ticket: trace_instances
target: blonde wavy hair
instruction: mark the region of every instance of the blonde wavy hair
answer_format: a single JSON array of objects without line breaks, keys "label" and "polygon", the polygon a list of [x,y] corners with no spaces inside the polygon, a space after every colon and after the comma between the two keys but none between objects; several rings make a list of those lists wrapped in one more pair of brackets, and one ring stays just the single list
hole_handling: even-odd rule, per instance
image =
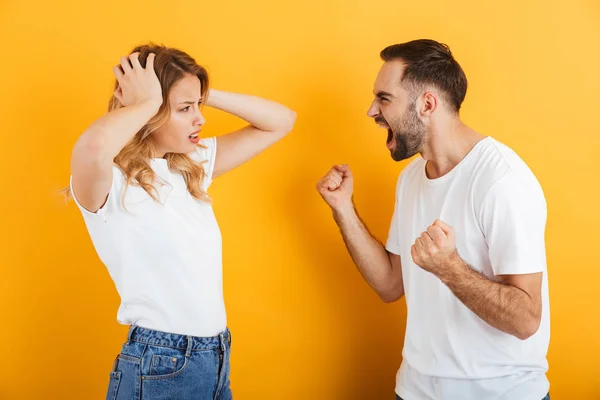
[{"label": "blonde wavy hair", "polygon": [[[158,178],[149,163],[154,153],[154,145],[148,137],[169,121],[171,110],[168,96],[174,85],[188,73],[197,76],[201,83],[203,104],[205,102],[209,86],[209,77],[206,69],[201,66],[188,54],[180,50],[150,43],[135,47],[129,54],[138,52],[140,65],[145,68],[147,58],[150,53],[155,53],[154,68],[162,89],[163,102],[159,110],[132,138],[121,150],[114,159],[114,163],[118,166],[125,175],[126,183],[122,201],[124,201],[125,193],[129,185],[136,185],[142,187],[155,201],[159,201],[158,192],[155,186]],[[204,162],[197,162],[191,159],[187,154],[177,153],[168,153],[163,156],[167,161],[168,168],[181,174],[186,182],[187,189],[193,197],[199,200],[209,200],[208,196],[202,188],[202,183],[205,178]],[[108,112],[113,111],[123,106],[114,94],[109,101]],[[114,90],[118,89],[118,82],[115,78]],[[73,196],[69,189],[66,196]],[[205,148],[202,144],[197,146]]]}]

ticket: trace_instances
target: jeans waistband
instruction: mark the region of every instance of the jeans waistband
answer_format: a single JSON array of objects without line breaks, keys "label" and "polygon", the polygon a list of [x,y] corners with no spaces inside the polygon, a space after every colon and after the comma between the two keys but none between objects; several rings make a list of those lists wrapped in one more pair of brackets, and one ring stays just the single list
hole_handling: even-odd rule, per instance
[{"label": "jeans waistband", "polygon": [[209,350],[221,347],[223,349],[231,345],[231,334],[228,328],[217,336],[209,337],[198,337],[186,335],[176,334],[148,329],[134,325],[129,328],[127,343],[132,341],[142,343],[163,347],[167,347],[185,350]]}]

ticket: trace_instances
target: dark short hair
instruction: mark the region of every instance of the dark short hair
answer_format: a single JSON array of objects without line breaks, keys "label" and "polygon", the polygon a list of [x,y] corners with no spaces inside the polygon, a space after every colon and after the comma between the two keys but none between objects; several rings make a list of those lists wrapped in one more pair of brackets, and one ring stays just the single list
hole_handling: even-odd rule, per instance
[{"label": "dark short hair", "polygon": [[454,58],[448,46],[431,39],[420,39],[389,46],[381,51],[380,56],[384,61],[401,60],[406,66],[401,81],[409,86],[418,87],[425,85],[433,85],[443,92],[454,111],[458,113],[466,95],[467,85],[467,78],[462,68]]}]

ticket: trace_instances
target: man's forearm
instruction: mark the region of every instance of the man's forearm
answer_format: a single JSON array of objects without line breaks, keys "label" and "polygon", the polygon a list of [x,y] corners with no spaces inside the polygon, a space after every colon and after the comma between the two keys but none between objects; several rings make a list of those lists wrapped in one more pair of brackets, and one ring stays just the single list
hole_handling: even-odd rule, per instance
[{"label": "man's forearm", "polygon": [[356,212],[352,204],[342,210],[334,210],[334,219],[339,227],[346,246],[353,260],[362,276],[373,289],[385,300],[393,296],[399,297],[397,293],[399,285],[396,278],[398,274],[394,272],[387,252],[383,245],[375,238],[371,234]]},{"label": "man's forearm", "polygon": [[437,271],[438,278],[447,285],[457,298],[471,310],[490,325],[504,332],[525,340],[536,332],[539,326],[540,316],[533,301],[527,293],[519,288],[490,280],[482,274],[473,269],[456,254],[450,262],[450,266]]}]

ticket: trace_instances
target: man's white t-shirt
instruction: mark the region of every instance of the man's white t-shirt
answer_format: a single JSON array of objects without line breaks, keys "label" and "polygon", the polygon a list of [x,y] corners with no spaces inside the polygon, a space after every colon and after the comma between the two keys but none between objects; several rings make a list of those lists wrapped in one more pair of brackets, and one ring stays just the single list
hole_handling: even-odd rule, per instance
[{"label": "man's white t-shirt", "polygon": [[[546,357],[550,333],[548,289],[545,246],[546,204],[541,186],[527,165],[509,148],[488,136],[475,145],[462,161],[447,174],[437,179],[428,179],[425,171],[426,161],[418,156],[401,173],[397,185],[395,209],[386,246],[389,252],[400,255],[408,314],[402,364],[396,377],[396,393],[405,400],[540,400],[548,393],[549,383],[545,374],[548,368]],[[536,334],[524,341],[492,327],[470,310],[434,275],[423,270],[413,262],[410,249],[415,241],[437,218],[455,228],[457,253],[471,266],[493,280],[496,275],[543,273],[541,325]]]},{"label": "man's white t-shirt", "polygon": [[[188,191],[183,176],[169,170],[166,159],[158,158],[150,160],[150,166],[164,184],[156,183],[160,202],[154,201],[140,186],[130,185],[126,189],[123,206],[123,193],[125,189],[125,178],[121,170],[114,165],[112,184],[106,203],[101,209],[94,213],[87,211],[76,200],[77,192],[72,192],[76,202],[82,213],[92,241],[99,257],[106,266],[121,298],[121,304],[117,316],[119,323],[173,333],[204,337],[215,336],[226,329],[226,317],[222,286],[222,244],[220,231],[210,201],[195,200]],[[203,189],[207,190],[212,180],[216,151],[216,137],[201,140],[202,147],[190,155],[192,159],[203,163],[206,175],[203,182]]]}]

